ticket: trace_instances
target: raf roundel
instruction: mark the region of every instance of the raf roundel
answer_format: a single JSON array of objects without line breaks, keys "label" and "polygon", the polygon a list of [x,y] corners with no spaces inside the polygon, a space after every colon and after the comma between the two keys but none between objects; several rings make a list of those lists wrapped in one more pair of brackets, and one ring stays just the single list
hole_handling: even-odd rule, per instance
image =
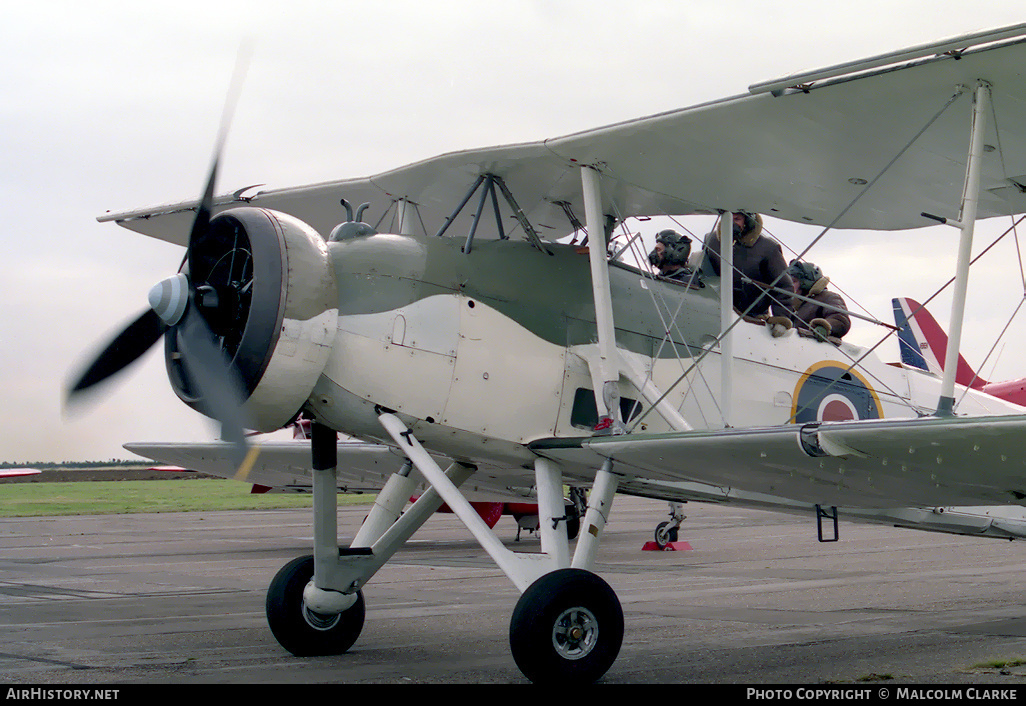
[{"label": "raf roundel", "polygon": [[860,373],[837,361],[823,361],[808,368],[798,381],[792,399],[791,421],[798,423],[841,421],[864,419],[877,419],[883,416],[879,397],[867,380]]}]

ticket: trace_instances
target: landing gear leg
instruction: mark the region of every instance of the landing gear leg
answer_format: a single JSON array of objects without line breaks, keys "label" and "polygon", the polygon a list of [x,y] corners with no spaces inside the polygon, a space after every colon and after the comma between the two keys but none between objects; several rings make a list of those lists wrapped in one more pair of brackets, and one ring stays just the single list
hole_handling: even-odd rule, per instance
[{"label": "landing gear leg", "polygon": [[516,554],[505,547],[452,483],[446,480],[439,467],[397,416],[383,412],[378,418],[398,446],[475,537],[484,549],[522,593],[510,622],[510,644],[515,661],[531,681],[584,683],[597,680],[609,669],[618,654],[623,638],[623,612],[617,597],[607,583],[590,571],[617,483],[608,462],[596,476],[585,521],[586,532],[580,537],[571,563],[566,526],[567,518],[562,491],[562,474],[559,465],[542,457],[535,460],[542,554]]},{"label": "landing gear leg", "polygon": [[282,568],[272,581],[266,595],[265,606],[268,623],[273,635],[286,650],[297,656],[336,654],[347,651],[359,636],[364,622],[365,610],[362,593],[355,590],[348,593],[318,590],[317,585],[326,586],[331,565],[338,561],[337,530],[337,492],[336,479],[337,435],[333,430],[315,423],[312,429],[314,512],[314,555],[297,558]]},{"label": "landing gear leg", "polygon": [[[387,483],[353,545],[339,549],[337,533],[337,485],[336,478],[337,434],[329,428],[315,423],[312,436],[314,489],[314,554],[294,560],[281,569],[270,585],[266,600],[267,619],[272,632],[282,646],[297,656],[336,654],[348,650],[358,638],[364,622],[365,608],[361,588],[443,504],[437,492],[431,488],[403,513],[402,508],[410,496],[409,467],[405,466]],[[471,469],[454,463],[443,476],[456,488],[471,476]]]}]

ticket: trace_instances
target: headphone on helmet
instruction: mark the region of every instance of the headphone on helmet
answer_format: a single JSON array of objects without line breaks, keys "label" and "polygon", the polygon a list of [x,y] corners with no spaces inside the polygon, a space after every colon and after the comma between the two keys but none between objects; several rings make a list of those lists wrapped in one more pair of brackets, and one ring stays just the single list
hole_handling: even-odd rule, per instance
[{"label": "headphone on helmet", "polygon": [[649,263],[657,267],[664,265],[686,265],[691,251],[691,239],[676,232],[668,229],[657,233],[655,243],[664,245],[664,251],[661,258],[654,248],[648,255]]}]

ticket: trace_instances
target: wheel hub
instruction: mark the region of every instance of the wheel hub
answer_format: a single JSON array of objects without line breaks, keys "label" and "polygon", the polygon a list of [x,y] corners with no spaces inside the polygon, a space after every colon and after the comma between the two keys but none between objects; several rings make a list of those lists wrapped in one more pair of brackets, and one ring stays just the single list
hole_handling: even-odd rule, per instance
[{"label": "wheel hub", "polygon": [[317,613],[309,609],[304,603],[302,607],[303,618],[308,625],[316,630],[325,631],[329,630],[335,626],[340,620],[342,614],[325,614]]},{"label": "wheel hub", "polygon": [[562,612],[555,622],[552,633],[552,643],[557,653],[562,657],[569,660],[575,660],[580,659],[588,655],[597,643],[599,630],[598,621],[593,613],[584,607],[575,607]]}]

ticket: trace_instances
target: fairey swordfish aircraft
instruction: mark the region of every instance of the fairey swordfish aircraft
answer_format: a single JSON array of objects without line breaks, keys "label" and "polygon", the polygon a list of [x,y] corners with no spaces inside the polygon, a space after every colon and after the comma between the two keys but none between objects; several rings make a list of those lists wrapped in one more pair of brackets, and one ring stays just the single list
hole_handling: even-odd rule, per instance
[{"label": "fairey swordfish aircraft", "polygon": [[[510,620],[509,639],[515,663],[532,681],[594,682],[613,665],[624,637],[623,610],[613,590],[593,570],[616,493],[679,501],[701,499],[816,512],[930,528],[933,507],[1026,505],[1026,418],[1021,407],[956,383],[950,363],[942,377],[880,359],[874,349],[790,331],[775,337],[764,320],[735,309],[731,280],[724,285],[697,249],[690,280],[669,281],[620,259],[609,245],[615,229],[634,217],[706,214],[719,222],[723,271],[732,272],[731,213],[745,211],[832,229],[901,230],[944,222],[961,231],[947,356],[957,356],[975,221],[1026,210],[1026,24],[947,40],[752,86],[736,97],[543,141],[447,154],[373,176],[280,190],[243,189],[215,197],[217,157],[200,200],[106,215],[100,218],[188,248],[181,271],[153,287],[148,308],[70,385],[72,399],[121,369],[163,337],[170,382],[182,401],[221,422],[223,440],[191,458],[230,458],[240,477],[272,465],[247,444],[244,430],[275,431],[301,415],[314,421],[309,448],[314,510],[312,555],[289,562],[271,582],[266,599],[268,623],[277,640],[294,655],[340,654],[355,644],[364,624],[364,589],[375,573],[442,504],[451,508],[521,593]],[[541,552],[509,551],[474,510],[467,498],[501,492],[538,503]],[[375,474],[378,500],[348,546],[339,547],[335,496],[342,477]],[[569,543],[563,485],[589,488],[579,539]],[[962,529],[990,536],[1016,536],[990,523]],[[587,233],[587,243],[566,242],[569,233]],[[140,451],[163,457],[154,444]],[[339,431],[357,442],[339,444]]]}]

